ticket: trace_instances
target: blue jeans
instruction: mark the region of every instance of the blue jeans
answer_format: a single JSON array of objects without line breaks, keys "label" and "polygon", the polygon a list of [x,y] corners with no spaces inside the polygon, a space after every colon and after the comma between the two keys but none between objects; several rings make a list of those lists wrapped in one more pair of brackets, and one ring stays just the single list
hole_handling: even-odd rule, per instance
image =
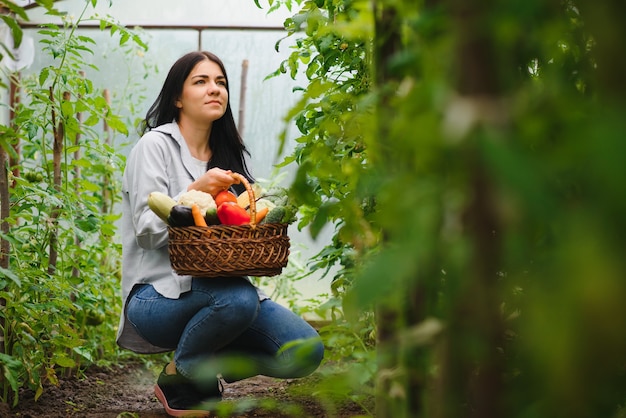
[{"label": "blue jeans", "polygon": [[260,374],[273,377],[286,378],[302,377],[311,373],[319,366],[325,351],[318,334],[308,323],[288,309],[268,299],[260,301],[255,287],[245,278],[229,278],[194,278],[191,291],[181,294],[180,299],[168,299],[156,292],[151,285],[137,285],[131,293],[127,307],[128,320],[142,337],[152,344],[175,351],[174,358],[178,372],[188,378],[198,378],[199,371],[220,373],[228,383]]}]

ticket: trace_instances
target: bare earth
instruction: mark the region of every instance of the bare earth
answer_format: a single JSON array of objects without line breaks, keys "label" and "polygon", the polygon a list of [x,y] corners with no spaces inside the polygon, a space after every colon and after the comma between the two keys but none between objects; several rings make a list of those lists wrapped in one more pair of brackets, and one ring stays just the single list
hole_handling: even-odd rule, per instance
[{"label": "bare earth", "polygon": [[[87,370],[82,378],[75,377],[62,379],[57,387],[47,387],[42,395],[36,402],[31,391],[26,390],[21,393],[18,406],[11,410],[7,404],[0,404],[0,417],[43,418],[160,418],[168,416],[154,395],[153,388],[157,374],[142,364],[126,364],[120,367],[106,369],[93,367]],[[304,395],[295,395],[291,389],[306,382],[306,378],[299,380],[281,380],[260,376],[242,381],[224,385],[224,398],[229,404],[242,406],[249,399],[270,399],[276,407],[272,409],[246,408],[244,412],[221,416],[268,418],[306,417],[317,418],[333,417],[338,418],[365,416],[365,412],[356,404],[347,404],[330,413],[311,397]]]}]

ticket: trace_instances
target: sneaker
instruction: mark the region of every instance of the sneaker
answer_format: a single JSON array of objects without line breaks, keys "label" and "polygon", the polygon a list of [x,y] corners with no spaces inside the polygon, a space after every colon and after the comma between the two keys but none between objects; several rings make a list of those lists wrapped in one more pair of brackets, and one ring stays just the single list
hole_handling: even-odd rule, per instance
[{"label": "sneaker", "polygon": [[216,388],[208,390],[201,390],[190,380],[179,374],[173,375],[167,375],[164,368],[158,378],[155,388],[155,394],[164,407],[168,415],[175,417],[210,417],[209,411],[202,408],[201,405],[206,402],[221,400],[221,388],[218,380],[216,377]]}]

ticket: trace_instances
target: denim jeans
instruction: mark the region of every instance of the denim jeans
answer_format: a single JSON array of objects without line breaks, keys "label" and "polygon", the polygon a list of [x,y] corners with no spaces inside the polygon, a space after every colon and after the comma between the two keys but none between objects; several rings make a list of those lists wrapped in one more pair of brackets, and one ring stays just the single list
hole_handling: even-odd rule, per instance
[{"label": "denim jeans", "polygon": [[181,294],[180,299],[168,299],[156,292],[151,285],[137,285],[131,293],[127,307],[128,320],[142,337],[152,344],[175,351],[174,358],[178,372],[189,378],[197,378],[198,372],[207,370],[221,374],[226,381],[230,382],[260,374],[273,377],[286,378],[302,377],[311,373],[318,367],[323,357],[324,349],[318,334],[308,323],[288,309],[269,299],[260,301],[255,287],[246,278],[194,278],[191,291]]}]

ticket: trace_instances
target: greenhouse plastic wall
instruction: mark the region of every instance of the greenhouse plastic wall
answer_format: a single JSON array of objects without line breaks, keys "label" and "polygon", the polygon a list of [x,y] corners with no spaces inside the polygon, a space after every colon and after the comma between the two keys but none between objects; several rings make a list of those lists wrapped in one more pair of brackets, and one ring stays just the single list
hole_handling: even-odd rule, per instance
[{"label": "greenhouse plastic wall", "polygon": [[[100,0],[96,9],[90,8],[84,16],[110,16],[121,24],[132,27],[141,26],[142,38],[149,44],[149,50],[144,52],[138,49],[130,54],[124,52],[117,39],[100,30],[96,20],[81,25],[80,33],[96,40],[95,55],[85,57],[88,63],[96,66],[100,70],[86,75],[97,88],[110,89],[114,104],[120,92],[136,91],[140,103],[131,116],[141,118],[156,97],[168,70],[175,60],[186,52],[201,49],[213,52],[223,60],[229,75],[231,104],[236,122],[245,122],[244,140],[252,155],[250,165],[256,178],[265,179],[271,175],[274,165],[282,159],[277,154],[279,146],[279,135],[286,127],[288,134],[287,153],[292,146],[297,131],[293,124],[284,120],[284,116],[298,98],[293,88],[305,82],[284,76],[266,79],[290,53],[289,40],[283,41],[277,52],[274,45],[287,34],[282,30],[284,20],[291,14],[287,10],[268,13],[255,5],[254,0],[205,1],[193,0],[164,1],[154,0],[113,1],[110,8],[108,0]],[[304,262],[330,240],[330,231],[321,234],[316,241],[311,240],[307,231],[300,232],[293,224],[289,231],[294,255],[300,253],[299,261]],[[25,75],[38,71],[48,63],[49,57],[37,50],[39,36],[34,26],[38,23],[52,21],[39,10],[33,8],[29,14],[31,21],[26,27],[25,36],[33,38],[35,47],[34,63],[21,72]],[[320,280],[314,276],[297,283],[296,287],[305,299],[327,292],[328,279]],[[57,8],[77,17],[85,5],[84,0],[64,0],[57,3]],[[240,109],[243,65],[245,60],[247,67],[245,82],[245,108]],[[138,136],[134,131],[129,138],[115,138],[116,142],[135,142]],[[285,182],[289,182],[294,166],[286,174]],[[126,117],[129,109],[115,109]],[[245,120],[239,121],[240,110]]]}]

